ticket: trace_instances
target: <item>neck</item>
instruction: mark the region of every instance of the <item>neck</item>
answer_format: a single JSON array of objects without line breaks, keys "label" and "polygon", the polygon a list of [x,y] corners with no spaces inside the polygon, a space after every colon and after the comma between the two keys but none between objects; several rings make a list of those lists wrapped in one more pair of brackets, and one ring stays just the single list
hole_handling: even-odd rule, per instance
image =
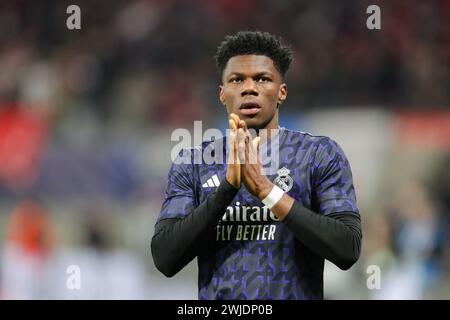
[{"label": "neck", "polygon": [[[269,139],[271,138],[274,133],[275,135],[277,131],[274,130],[278,130],[279,125],[278,116],[278,112],[276,112],[274,116],[270,121],[270,122],[266,124],[266,126],[262,129],[265,129],[267,133],[267,138]],[[258,136],[259,134],[259,129],[256,129]]]}]

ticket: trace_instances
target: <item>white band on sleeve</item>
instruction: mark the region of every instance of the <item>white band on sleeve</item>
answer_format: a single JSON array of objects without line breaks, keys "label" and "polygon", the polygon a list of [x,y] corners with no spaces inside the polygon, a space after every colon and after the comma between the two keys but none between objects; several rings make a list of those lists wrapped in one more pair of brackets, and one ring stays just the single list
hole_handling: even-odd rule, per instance
[{"label": "white band on sleeve", "polygon": [[280,188],[278,186],[274,185],[274,186],[269,194],[262,200],[263,204],[269,208],[270,209],[281,199],[284,193],[284,191]]}]

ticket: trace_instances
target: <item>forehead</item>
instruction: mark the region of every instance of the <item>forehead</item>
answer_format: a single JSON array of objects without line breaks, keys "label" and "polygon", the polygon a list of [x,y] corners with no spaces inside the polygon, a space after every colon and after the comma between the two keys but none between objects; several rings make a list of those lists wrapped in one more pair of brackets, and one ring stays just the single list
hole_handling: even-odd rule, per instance
[{"label": "forehead", "polygon": [[253,74],[257,73],[268,72],[274,74],[278,74],[272,59],[266,56],[262,55],[237,55],[229,59],[224,70],[223,74],[225,77],[233,73],[248,74]]}]

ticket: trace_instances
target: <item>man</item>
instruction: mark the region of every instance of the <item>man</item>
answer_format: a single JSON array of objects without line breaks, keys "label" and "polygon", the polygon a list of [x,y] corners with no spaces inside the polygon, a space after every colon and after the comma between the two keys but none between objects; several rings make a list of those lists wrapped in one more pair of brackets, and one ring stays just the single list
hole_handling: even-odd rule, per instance
[{"label": "man", "polygon": [[[235,35],[228,36],[217,50],[216,61],[221,76],[220,99],[229,113],[230,137],[203,143],[200,150],[212,149],[219,153],[225,139],[230,147],[227,164],[197,164],[192,153],[182,151],[170,170],[164,202],[156,224],[151,247],[155,266],[168,277],[173,276],[194,258],[198,258],[199,276],[199,299],[323,299],[323,275],[324,259],[328,259],[342,269],[349,269],[359,259],[362,235],[359,212],[357,207],[350,166],[341,148],[328,137],[312,135],[279,127],[278,114],[280,106],[287,98],[287,86],[283,81],[292,59],[290,50],[282,46],[279,39],[268,33],[256,32],[239,32]],[[266,175],[260,147],[279,154],[278,170]],[[268,140],[263,142],[261,133],[268,129]],[[251,141],[250,128],[260,135]],[[272,141],[278,141],[273,151]]]}]

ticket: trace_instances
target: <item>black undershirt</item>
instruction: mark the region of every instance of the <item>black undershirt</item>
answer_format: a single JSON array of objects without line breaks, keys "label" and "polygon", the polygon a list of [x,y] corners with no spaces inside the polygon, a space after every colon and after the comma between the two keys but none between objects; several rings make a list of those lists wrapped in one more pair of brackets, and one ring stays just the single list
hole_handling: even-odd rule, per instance
[{"label": "black undershirt", "polygon": [[[238,192],[227,180],[223,179],[217,189],[209,195],[203,203],[183,218],[170,218],[159,221],[155,226],[155,231],[151,243],[151,250],[155,265],[162,273],[169,277],[177,273],[208,246],[209,241],[208,237]],[[331,214],[326,216],[318,214],[302,206],[295,200],[294,203],[283,222],[300,242],[318,255],[330,261],[343,270],[349,269],[358,259],[360,255],[362,235],[360,216],[352,212],[342,212]]]}]

